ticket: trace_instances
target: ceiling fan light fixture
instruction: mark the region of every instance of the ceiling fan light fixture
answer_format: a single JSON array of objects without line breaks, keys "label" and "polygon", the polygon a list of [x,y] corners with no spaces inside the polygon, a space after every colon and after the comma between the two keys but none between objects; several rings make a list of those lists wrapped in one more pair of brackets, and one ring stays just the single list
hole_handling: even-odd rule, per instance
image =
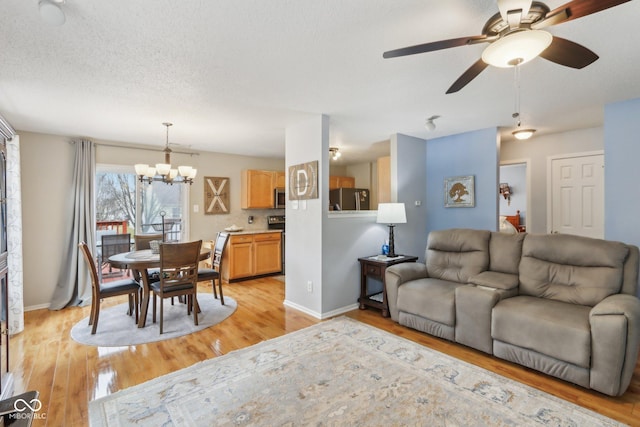
[{"label": "ceiling fan light fixture", "polygon": [[512,134],[516,139],[521,140],[526,140],[532,137],[532,135],[537,131],[534,129],[528,128],[530,129],[519,129],[513,132],[512,133]]},{"label": "ceiling fan light fixture", "polygon": [[507,68],[525,63],[533,59],[542,53],[551,43],[553,39],[552,35],[546,31],[540,30],[521,30],[506,35],[487,46],[482,54],[482,60],[486,63],[496,67]]},{"label": "ceiling fan light fixture", "polygon": [[62,11],[61,4],[65,1],[47,0],[40,0],[38,6],[40,15],[43,21],[51,25],[56,26],[60,26],[64,24],[66,20],[66,17],[63,10]]}]

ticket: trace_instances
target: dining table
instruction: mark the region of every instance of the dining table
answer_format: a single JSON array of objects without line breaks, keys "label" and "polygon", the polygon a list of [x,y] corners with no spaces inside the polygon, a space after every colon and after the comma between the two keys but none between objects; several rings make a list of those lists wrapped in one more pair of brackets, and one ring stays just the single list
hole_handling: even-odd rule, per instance
[{"label": "dining table", "polygon": [[[144,250],[138,250],[116,254],[109,257],[108,260],[113,267],[121,269],[131,269],[136,277],[139,277],[143,292],[142,299],[140,303],[140,315],[138,323],[139,328],[145,327],[151,290],[150,285],[150,276],[147,270],[160,267],[160,257],[159,253],[155,253],[149,248]],[[203,261],[211,256],[211,251],[207,249],[200,252],[199,261]]]}]

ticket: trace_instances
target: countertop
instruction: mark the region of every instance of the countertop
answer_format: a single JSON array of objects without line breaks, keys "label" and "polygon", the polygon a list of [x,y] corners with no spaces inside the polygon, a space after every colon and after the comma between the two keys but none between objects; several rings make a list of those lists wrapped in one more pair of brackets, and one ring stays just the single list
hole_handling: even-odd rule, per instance
[{"label": "countertop", "polygon": [[245,230],[233,232],[231,232],[227,231],[231,234],[229,235],[248,235],[252,234],[273,233],[282,233],[283,231],[284,230],[272,229],[254,229],[252,230]]}]

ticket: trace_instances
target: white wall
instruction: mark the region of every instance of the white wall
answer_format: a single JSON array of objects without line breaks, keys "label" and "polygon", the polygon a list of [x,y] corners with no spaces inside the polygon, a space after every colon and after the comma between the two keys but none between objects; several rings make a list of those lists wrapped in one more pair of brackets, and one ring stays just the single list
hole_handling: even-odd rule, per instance
[{"label": "white wall", "polygon": [[[287,169],[292,166],[318,160],[318,180],[319,198],[297,202],[297,209],[294,202],[287,198],[286,215],[287,220],[286,231],[286,261],[285,304],[320,318],[322,312],[323,276],[322,266],[323,262],[323,213],[328,210],[329,136],[329,117],[322,115],[317,115],[301,123],[287,127],[285,134],[286,165]],[[312,292],[307,291],[307,282],[312,282]]]},{"label": "white wall", "polygon": [[[72,203],[70,190],[73,170],[74,148],[68,137],[19,132],[21,145],[23,224],[24,282],[24,304],[27,309],[47,307],[57,283],[64,256],[63,252],[71,227],[69,210]],[[249,228],[266,229],[266,215],[282,213],[282,210],[240,210],[240,173],[244,169],[284,170],[284,160],[220,154],[205,152],[192,156],[172,153],[172,162],[189,164],[198,168],[198,175],[190,190],[190,202],[189,217],[192,239],[213,239],[217,231],[234,223]],[[231,213],[227,215],[204,215],[204,176],[221,176],[230,178],[231,192]],[[117,165],[132,165],[139,162],[152,163],[163,158],[162,153],[139,149],[104,146],[113,142],[94,140],[98,145],[96,152],[96,162]],[[254,225],[246,224],[248,215],[255,215]],[[193,213],[193,204],[199,205],[199,213]],[[47,174],[51,165],[55,165],[55,169]]]},{"label": "white wall", "polygon": [[527,231],[534,233],[547,233],[547,160],[549,156],[560,154],[586,152],[604,149],[603,127],[597,127],[547,135],[535,136],[529,140],[504,142],[501,144],[500,157],[501,162],[518,159],[530,159],[531,190],[529,211],[527,215]]}]

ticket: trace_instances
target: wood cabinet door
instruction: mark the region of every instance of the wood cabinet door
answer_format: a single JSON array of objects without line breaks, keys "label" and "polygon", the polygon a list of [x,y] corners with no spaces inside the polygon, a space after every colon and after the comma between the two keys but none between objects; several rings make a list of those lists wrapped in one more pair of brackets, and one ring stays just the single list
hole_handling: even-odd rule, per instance
[{"label": "wood cabinet door", "polygon": [[242,188],[241,207],[244,209],[266,209],[273,208],[274,204],[275,171],[253,170],[244,170],[242,176]]},{"label": "wood cabinet door", "polygon": [[355,178],[353,177],[339,177],[339,187],[342,188],[355,188]]},{"label": "wood cabinet door", "polygon": [[259,275],[280,272],[282,268],[281,239],[281,233],[265,233],[263,234],[254,235],[254,271],[255,275]]},{"label": "wood cabinet door", "polygon": [[228,280],[252,276],[254,271],[252,252],[253,240],[251,236],[231,236],[228,247]]},{"label": "wood cabinet door", "polygon": [[277,171],[275,174],[276,178],[274,179],[276,180],[275,184],[275,188],[280,188],[284,189],[286,186],[286,175],[284,171]]}]

